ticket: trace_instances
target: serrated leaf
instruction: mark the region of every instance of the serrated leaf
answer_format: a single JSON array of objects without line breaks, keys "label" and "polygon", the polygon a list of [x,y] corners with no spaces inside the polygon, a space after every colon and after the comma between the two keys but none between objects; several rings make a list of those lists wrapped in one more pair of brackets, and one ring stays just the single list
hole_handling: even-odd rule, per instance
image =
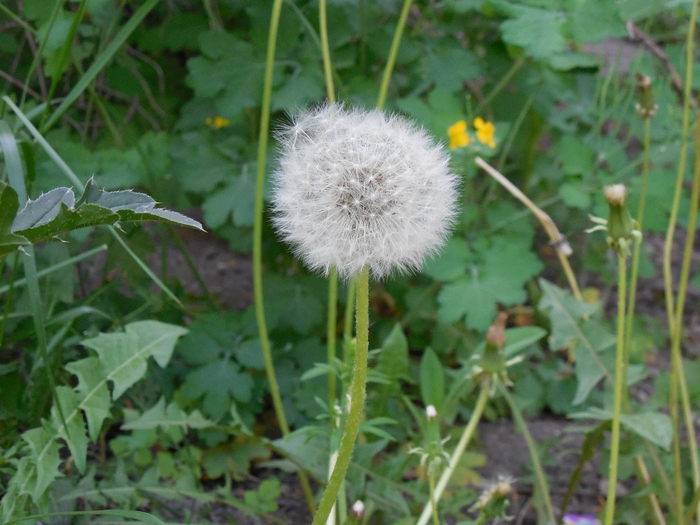
[{"label": "serrated leaf", "polygon": [[460,89],[464,81],[475,78],[483,75],[483,69],[477,56],[467,49],[451,47],[440,48],[434,55],[426,56],[424,66],[426,71],[425,76],[426,82],[432,82],[437,87],[445,89],[449,91],[456,91]]},{"label": "serrated leaf", "polygon": [[40,427],[26,431],[22,434],[22,438],[28,445],[31,451],[31,457],[36,478],[31,494],[33,500],[38,502],[51,483],[60,475],[58,468],[62,461],[59,455],[59,445],[55,440],[53,435],[44,428]]},{"label": "serrated leaf", "polygon": [[213,423],[203,417],[199,411],[195,410],[189,414],[185,412],[174,402],[170,403],[166,408],[165,402],[165,398],[161,397],[157,403],[151,408],[142,414],[138,419],[122,425],[122,430],[150,429],[159,427],[166,429],[170,426],[178,426],[184,429],[191,428],[196,428],[198,429],[211,427]]},{"label": "serrated leaf", "polygon": [[143,376],[146,370],[146,360],[152,356],[163,367],[171,355],[176,339],[188,332],[181,327],[155,321],[139,321],[127,325],[124,333],[101,334],[94,338],[83,341],[83,345],[94,350],[98,355],[103,373],[107,380],[113,381],[114,387],[112,395],[115,400],[128,388]]},{"label": "serrated leaf", "polygon": [[551,322],[550,346],[555,349],[563,348],[573,341],[583,336],[577,321],[592,314],[599,308],[599,304],[590,304],[577,300],[568,292],[554,285],[543,279],[538,280],[543,293],[538,307],[547,314]]},{"label": "serrated leaf", "polygon": [[408,372],[409,359],[408,352],[408,343],[400,324],[396,324],[392,330],[383,342],[378,358],[376,371],[382,374],[388,381],[393,386],[392,391],[400,390],[399,383],[399,379],[406,376]]},{"label": "serrated leaf", "polygon": [[58,386],[56,390],[57,400],[59,402],[64,413],[70,416],[66,418],[66,426],[63,425],[55,403],[51,410],[52,420],[56,426],[57,436],[64,439],[70,450],[75,464],[79,472],[83,474],[85,471],[87,455],[88,439],[86,432],[85,424],[79,409],[79,396],[71,388],[63,386]]},{"label": "serrated leaf", "polygon": [[96,441],[104,419],[109,416],[111,403],[106,381],[102,375],[99,360],[95,357],[89,357],[78,361],[67,363],[65,369],[78,377],[78,384],[76,389],[81,395],[80,409],[84,411],[87,421],[91,441]]},{"label": "serrated leaf", "polygon": [[69,188],[63,187],[59,187],[41,195],[35,200],[28,200],[24,208],[18,213],[13,222],[11,231],[13,233],[35,228],[47,224],[55,219],[59,214],[63,207],[72,208],[75,201],[75,197],[73,193]]}]

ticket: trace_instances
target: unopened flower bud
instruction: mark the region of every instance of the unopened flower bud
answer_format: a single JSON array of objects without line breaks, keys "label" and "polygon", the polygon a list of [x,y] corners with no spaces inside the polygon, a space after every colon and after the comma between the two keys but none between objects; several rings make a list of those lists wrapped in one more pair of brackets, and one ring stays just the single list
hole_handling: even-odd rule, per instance
[{"label": "unopened flower bud", "polygon": [[635,75],[637,80],[636,97],[637,95],[638,102],[636,109],[642,118],[647,119],[653,116],[658,111],[658,105],[654,103],[654,99],[652,89],[652,81],[650,77],[636,73]]},{"label": "unopened flower bud", "polygon": [[621,238],[626,241],[631,239],[634,228],[633,222],[626,205],[627,190],[622,183],[604,187],[604,194],[610,208],[610,212],[607,224],[608,232],[611,244],[615,248],[619,246]]},{"label": "unopened flower bud", "polygon": [[365,508],[364,504],[361,500],[357,500],[352,506],[351,510],[351,514],[355,517],[358,518],[362,518],[364,514],[364,510]]},{"label": "unopened flower bud", "polygon": [[438,413],[434,405],[433,406],[432,404],[427,406],[425,410],[427,419],[430,420],[434,419],[438,417]]}]

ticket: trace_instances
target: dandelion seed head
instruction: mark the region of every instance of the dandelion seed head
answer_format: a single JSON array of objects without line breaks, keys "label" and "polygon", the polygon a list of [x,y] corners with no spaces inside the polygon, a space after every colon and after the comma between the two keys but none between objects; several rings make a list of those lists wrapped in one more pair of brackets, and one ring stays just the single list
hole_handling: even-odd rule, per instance
[{"label": "dandelion seed head", "polygon": [[293,124],[278,134],[283,146],[279,167],[274,174],[273,221],[278,232],[310,268],[327,273],[334,266],[341,277],[349,278],[367,265],[375,278],[380,279],[394,271],[402,272],[420,269],[425,257],[435,253],[444,242],[456,213],[457,177],[449,170],[447,153],[425,132],[399,116],[385,114],[378,110],[370,111],[347,109],[339,104],[329,104],[298,115]]}]

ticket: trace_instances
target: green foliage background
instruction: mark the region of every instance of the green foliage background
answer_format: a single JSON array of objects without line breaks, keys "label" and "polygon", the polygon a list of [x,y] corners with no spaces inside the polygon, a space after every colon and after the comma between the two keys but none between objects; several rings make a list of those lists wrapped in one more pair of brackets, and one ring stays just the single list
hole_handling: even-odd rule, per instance
[{"label": "green foliage background", "polygon": [[[659,110],[652,123],[650,184],[644,232],[665,232],[670,212],[673,176],[681,145],[681,109],[667,70],[650,53],[638,53],[626,66],[589,52],[587,45],[628,37],[625,22],[633,22],[661,43],[673,67],[680,72],[691,2],[655,0],[447,0],[413,5],[391,79],[386,109],[410,117],[447,144],[447,128],[463,118],[473,137],[469,147],[452,151],[453,168],[462,178],[462,214],[444,250],[418,273],[374,284],[372,295],[372,380],[367,409],[366,441],[358,448],[348,496],[372,498],[381,522],[398,523],[421,510],[426,481],[404,476],[419,463],[402,445],[422,441],[422,407],[433,403],[444,416],[443,426],[462,424],[475,404],[465,372],[499,309],[511,313],[510,338],[525,358],[512,369],[515,402],[529,416],[544,411],[596,421],[608,419],[615,335],[602,307],[614,281],[615,265],[602,235],[587,235],[588,215],[607,215],[601,187],[622,181],[629,186],[631,210],[638,208],[643,123],[635,112],[634,72],[651,76]],[[3,183],[0,204],[0,272],[3,314],[0,335],[0,490],[3,521],[39,510],[118,505],[135,509],[149,495],[219,501],[251,515],[274,512],[280,488],[275,477],[237,499],[225,489],[260,462],[288,469],[296,463],[323,480],[327,464],[312,452],[328,449],[327,369],[347,380],[348,362],[325,363],[326,283],[296,262],[264,222],[265,307],[278,378],[289,423],[313,436],[276,440],[255,317],[251,311],[225,311],[215,294],[197,296],[163,272],[157,272],[170,294],[153,291],[152,280],[107,229],[75,228],[97,224],[85,218],[59,230],[8,229],[20,204]],[[55,214],[80,214],[62,197],[88,184],[109,191],[136,188],[152,197],[144,214],[165,215],[154,202],[179,211],[200,209],[204,228],[242,254],[251,252],[258,133],[272,0],[222,0],[198,2],[26,0],[0,9],[0,52],[3,94],[22,109],[49,145],[37,143],[4,100],[0,109],[20,156],[29,196],[36,203],[53,196]],[[387,0],[335,0],[328,3],[329,44],[338,99],[351,106],[374,107],[401,5]],[[272,95],[272,128],[285,124],[298,110],[324,101],[317,1],[284,1],[277,42]],[[523,206],[473,165],[476,154],[487,159],[552,216],[574,248],[573,266],[582,284],[591,286],[584,303],[571,297],[547,239]],[[629,432],[628,475],[635,446],[647,438],[667,461],[670,424],[659,412],[669,375],[662,371],[651,403],[622,423]],[[64,241],[36,249],[36,268],[53,270],[42,283],[40,308],[46,321],[48,361],[38,352],[38,341],[18,249],[59,233]],[[629,375],[631,383],[647,377],[647,362],[666,342],[657,319],[638,315]],[[163,244],[181,244],[178,230],[123,224],[129,246],[141,259],[154,249],[153,235]],[[104,245],[109,254],[96,286],[69,269],[75,255]],[[478,116],[496,124],[495,150],[474,139],[472,121]],[[104,205],[101,213],[121,222],[145,217]],[[147,349],[139,330],[168,338],[165,345]],[[483,459],[466,455],[462,480],[479,479],[471,469]],[[492,419],[509,413],[499,397],[490,403],[486,414]],[[640,521],[642,509],[622,504],[620,513]],[[641,276],[652,277],[655,269],[644,250]],[[274,134],[266,165],[268,174],[276,166]],[[346,291],[342,286],[338,333],[342,334]],[[689,202],[683,195],[679,223],[686,224]],[[68,183],[57,155],[77,177]],[[688,374],[699,375],[697,361],[687,361]],[[689,381],[694,401],[700,396],[697,382]],[[204,491],[203,478],[222,484]],[[462,488],[465,504],[476,495]],[[8,150],[4,150],[3,167],[9,173]]]}]

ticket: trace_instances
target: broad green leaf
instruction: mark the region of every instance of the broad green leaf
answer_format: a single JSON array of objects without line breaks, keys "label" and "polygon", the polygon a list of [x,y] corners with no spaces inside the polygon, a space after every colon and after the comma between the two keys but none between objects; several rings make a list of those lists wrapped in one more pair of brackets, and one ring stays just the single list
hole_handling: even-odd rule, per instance
[{"label": "broad green leaf", "polygon": [[565,135],[561,140],[559,144],[559,156],[561,160],[563,172],[568,175],[588,175],[592,174],[595,158],[595,152],[585,143],[581,140],[573,136]]},{"label": "broad green leaf", "polygon": [[451,281],[465,274],[469,258],[469,250],[464,240],[457,238],[451,238],[437,257],[427,260],[422,271],[434,279],[441,281]]},{"label": "broad green leaf", "polygon": [[92,441],[96,441],[104,419],[109,416],[111,403],[110,396],[106,381],[102,375],[99,360],[95,357],[89,357],[81,360],[68,363],[65,368],[69,372],[79,377],[76,389],[82,398],[80,406],[84,413],[87,420],[90,438]]},{"label": "broad green leaf", "polygon": [[[620,419],[621,425],[629,431],[669,451],[673,435],[673,429],[671,420],[668,415],[654,412],[644,412],[633,414],[621,414]],[[612,420],[613,416],[612,410],[608,409],[594,408],[568,415],[572,419],[595,419],[603,421]]]},{"label": "broad green leaf", "polygon": [[434,83],[436,87],[442,88],[449,91],[456,91],[461,89],[465,80],[476,78],[483,75],[484,71],[477,56],[467,49],[446,46],[438,49],[434,54],[427,54],[424,60],[425,80],[430,83]]},{"label": "broad green leaf", "polygon": [[150,409],[145,412],[137,419],[126,424],[123,424],[121,428],[125,430],[161,428],[166,429],[170,426],[178,426],[184,429],[189,428],[198,428],[198,429],[211,427],[213,423],[204,418],[198,410],[194,410],[189,415],[185,412],[174,402],[170,403],[166,408],[165,402],[165,398],[161,397],[157,403]]},{"label": "broad green leaf", "polygon": [[[458,320],[466,314],[466,323],[469,328],[484,331],[491,325],[497,313],[496,303],[501,303],[508,306],[525,301],[526,295],[523,286],[527,280],[539,273],[543,266],[537,257],[523,245],[503,236],[492,240],[491,246],[479,255],[483,262],[477,266],[472,266],[472,272],[444,286],[438,297],[439,306],[438,313],[443,323],[451,323]],[[519,260],[517,265],[512,264],[512,260]]]},{"label": "broad green leaf", "polygon": [[525,8],[518,18],[505,21],[501,25],[502,38],[505,42],[522,47],[529,56],[536,59],[547,59],[556,53],[566,51],[566,42],[561,33],[561,18],[559,13],[532,8]]},{"label": "broad green leaf", "polygon": [[561,184],[558,189],[558,192],[564,202],[567,206],[585,210],[590,209],[592,201],[590,193],[584,189],[583,185],[579,181],[574,180]]},{"label": "broad green leaf", "polygon": [[239,366],[228,359],[216,359],[216,360],[189,373],[182,388],[182,392],[188,399],[196,399],[203,396],[202,406],[207,414],[214,418],[220,418],[229,411],[233,399],[244,403],[251,399],[253,384],[252,377],[246,373],[241,372]]},{"label": "broad green leaf", "polygon": [[445,394],[443,366],[436,354],[431,348],[427,348],[424,352],[420,366],[421,395],[425,405],[433,405],[439,413],[441,412]]},{"label": "broad green leaf", "polygon": [[35,200],[29,199],[23,209],[18,213],[13,222],[12,227],[13,232],[21,231],[38,228],[51,222],[56,218],[63,207],[72,208],[76,199],[70,188],[60,187],[43,194]]},{"label": "broad green leaf", "polygon": [[549,63],[553,69],[561,71],[567,71],[578,68],[597,68],[600,64],[600,59],[591,54],[580,52],[566,51],[564,52],[556,53],[550,58]]}]

